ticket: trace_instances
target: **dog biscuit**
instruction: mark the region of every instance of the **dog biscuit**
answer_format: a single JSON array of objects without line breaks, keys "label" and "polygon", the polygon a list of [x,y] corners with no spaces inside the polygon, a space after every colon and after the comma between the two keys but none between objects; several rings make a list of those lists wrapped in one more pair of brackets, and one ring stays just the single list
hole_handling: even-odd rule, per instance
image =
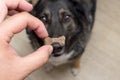
[{"label": "dog biscuit", "polygon": [[52,38],[48,37],[44,39],[45,46],[46,45],[50,45],[54,43],[59,43],[61,45],[59,46],[64,46],[65,44],[65,36],[61,36],[57,38]]}]

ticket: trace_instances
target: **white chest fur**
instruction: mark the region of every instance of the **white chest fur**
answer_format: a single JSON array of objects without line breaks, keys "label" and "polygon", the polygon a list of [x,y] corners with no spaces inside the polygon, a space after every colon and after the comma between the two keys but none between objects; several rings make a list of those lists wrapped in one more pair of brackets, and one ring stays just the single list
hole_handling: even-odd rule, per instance
[{"label": "white chest fur", "polygon": [[49,61],[48,62],[55,66],[58,66],[65,63],[68,63],[70,61],[68,60],[74,53],[74,51],[69,52],[71,53],[66,53],[65,55],[65,53],[59,57],[50,57]]}]

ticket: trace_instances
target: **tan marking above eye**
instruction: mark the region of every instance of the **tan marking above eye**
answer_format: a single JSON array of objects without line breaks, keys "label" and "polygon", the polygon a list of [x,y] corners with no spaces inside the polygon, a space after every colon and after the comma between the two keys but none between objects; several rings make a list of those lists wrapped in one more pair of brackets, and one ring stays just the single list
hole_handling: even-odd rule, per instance
[{"label": "tan marking above eye", "polygon": [[72,14],[71,13],[70,11],[63,8],[62,7],[59,11],[59,14],[65,13],[64,12]]},{"label": "tan marking above eye", "polygon": [[66,13],[70,14],[72,13],[68,10],[63,9],[65,8],[61,8],[59,11],[59,17],[62,18],[62,13]]},{"label": "tan marking above eye", "polygon": [[61,14],[68,11],[64,10],[66,9],[61,8],[59,11],[60,18],[61,16],[62,18]]}]

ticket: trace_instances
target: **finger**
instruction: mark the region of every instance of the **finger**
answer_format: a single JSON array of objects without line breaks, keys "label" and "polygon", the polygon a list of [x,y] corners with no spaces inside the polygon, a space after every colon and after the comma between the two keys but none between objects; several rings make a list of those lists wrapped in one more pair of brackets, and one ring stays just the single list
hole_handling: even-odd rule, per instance
[{"label": "finger", "polygon": [[21,12],[23,13],[19,13],[9,18],[0,24],[0,33],[3,33],[1,34],[0,34],[0,38],[1,38],[8,42],[10,41],[14,34],[18,33],[24,29],[28,26],[28,28],[29,28],[35,31],[38,36],[42,38],[44,38],[48,36],[47,30],[46,30],[44,25],[40,20],[25,12]]},{"label": "finger", "polygon": [[24,0],[11,0],[13,1],[9,0],[5,0],[6,4],[8,8],[8,9],[13,10],[13,9],[18,10],[16,9],[23,11],[31,11],[33,7],[31,4]]},{"label": "finger", "polygon": [[7,14],[7,8],[3,0],[0,0],[0,23],[3,21]]},{"label": "finger", "polygon": [[5,1],[1,0],[0,1],[0,23],[3,21],[6,16],[8,12],[8,10],[13,10],[24,11],[28,11],[28,12],[32,10],[33,6],[26,1],[24,0],[11,0],[13,1],[9,0],[3,0]]},{"label": "finger", "polygon": [[23,58],[22,57],[21,66],[24,67],[23,70],[25,73],[26,71],[26,75],[32,72],[42,66],[47,62],[50,55],[53,49],[52,46],[46,45],[48,46],[44,46],[40,48],[35,52]]}]

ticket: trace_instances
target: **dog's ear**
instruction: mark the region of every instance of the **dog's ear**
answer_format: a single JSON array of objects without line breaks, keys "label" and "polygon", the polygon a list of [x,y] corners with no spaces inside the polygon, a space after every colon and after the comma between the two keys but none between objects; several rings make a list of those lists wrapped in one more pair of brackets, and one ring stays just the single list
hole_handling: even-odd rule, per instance
[{"label": "dog's ear", "polygon": [[85,12],[85,15],[89,25],[92,24],[91,26],[93,26],[94,18],[95,18],[96,4],[96,0],[83,0],[83,5],[82,5]]},{"label": "dog's ear", "polygon": [[75,9],[77,13],[77,15],[82,15],[78,17],[84,16],[83,17],[88,23],[89,26],[91,23],[91,27],[89,28],[92,28],[94,20],[95,13],[96,7],[96,0],[69,0],[72,2]]}]

